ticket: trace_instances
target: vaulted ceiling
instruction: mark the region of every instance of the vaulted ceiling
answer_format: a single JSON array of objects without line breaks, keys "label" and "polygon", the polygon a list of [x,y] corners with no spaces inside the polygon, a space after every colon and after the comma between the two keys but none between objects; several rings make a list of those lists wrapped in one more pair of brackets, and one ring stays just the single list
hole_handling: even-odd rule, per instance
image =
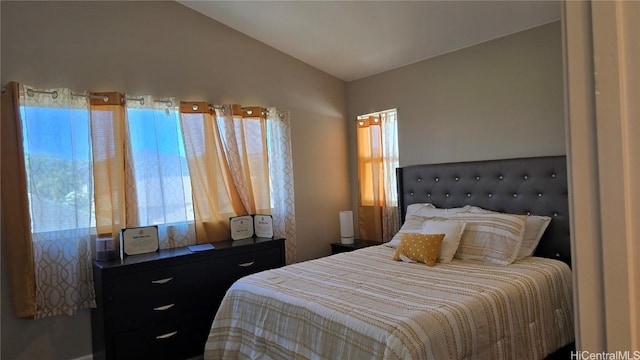
[{"label": "vaulted ceiling", "polygon": [[185,5],[232,28],[345,81],[356,80],[436,56],[560,19],[560,1],[448,1],[178,1]]}]

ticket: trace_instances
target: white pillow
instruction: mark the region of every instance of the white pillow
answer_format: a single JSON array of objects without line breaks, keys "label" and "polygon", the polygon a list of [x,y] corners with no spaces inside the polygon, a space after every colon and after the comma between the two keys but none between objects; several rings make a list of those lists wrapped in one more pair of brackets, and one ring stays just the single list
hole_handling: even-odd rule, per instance
[{"label": "white pillow", "polygon": [[407,212],[405,216],[405,221],[399,231],[386,245],[395,249],[400,244],[401,234],[404,233],[420,233],[425,220],[437,218],[443,220],[454,216],[455,214],[469,212],[472,206],[466,206],[458,208],[442,209],[444,208],[436,208],[433,204],[427,203],[415,203],[407,206]]},{"label": "white pillow", "polygon": [[424,222],[430,218],[419,216],[414,215],[406,216],[405,221],[400,229],[386,245],[390,247],[395,248],[400,244],[402,233],[421,233],[424,223]]},{"label": "white pillow", "polygon": [[407,206],[405,217],[407,217],[411,215],[416,215],[424,208],[433,209],[437,208],[432,204],[428,203],[415,203]]},{"label": "white pillow", "polygon": [[445,234],[441,247],[438,259],[438,262],[443,263],[449,263],[454,256],[458,247],[465,228],[465,223],[461,221],[447,220],[434,220],[425,220],[421,233],[426,234]]},{"label": "white pillow", "polygon": [[456,208],[447,208],[449,209],[435,207],[433,204],[427,203],[418,203],[416,204],[412,204],[407,206],[407,210],[406,217],[413,215],[427,217],[437,217],[448,218],[456,214],[463,212],[469,212],[472,206],[467,206]]},{"label": "white pillow", "polygon": [[526,219],[526,215],[517,215],[497,213],[461,213],[454,216],[452,219],[463,221],[466,223],[465,229],[456,252],[455,257],[460,259],[482,261],[502,265],[507,265],[513,262],[517,257],[522,244]]},{"label": "white pillow", "polygon": [[517,259],[519,259],[533,255],[546,229],[551,221],[551,217],[543,216],[531,215],[527,217],[522,247],[519,252]]},{"label": "white pillow", "polygon": [[[534,215],[529,215],[526,219],[525,229],[523,238],[523,242],[516,259],[518,260],[533,255],[538,245],[540,240],[549,224],[551,221],[551,217]],[[470,206],[469,211],[473,213],[498,213],[493,211],[474,206]]]}]

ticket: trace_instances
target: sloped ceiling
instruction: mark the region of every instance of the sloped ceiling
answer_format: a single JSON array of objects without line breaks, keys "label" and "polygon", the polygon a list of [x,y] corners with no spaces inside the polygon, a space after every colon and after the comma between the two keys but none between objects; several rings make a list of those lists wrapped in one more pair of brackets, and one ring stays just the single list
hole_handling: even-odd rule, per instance
[{"label": "sloped ceiling", "polygon": [[436,56],[560,19],[560,2],[554,1],[450,1],[179,1],[180,3],[304,62],[345,81],[356,80]]}]

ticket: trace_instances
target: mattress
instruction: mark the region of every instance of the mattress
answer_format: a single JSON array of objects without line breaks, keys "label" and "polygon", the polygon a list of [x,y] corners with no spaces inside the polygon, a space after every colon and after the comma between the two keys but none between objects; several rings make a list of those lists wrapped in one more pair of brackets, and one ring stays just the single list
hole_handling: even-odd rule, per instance
[{"label": "mattress", "polygon": [[561,261],[535,257],[524,258],[506,266],[454,259],[451,263],[429,267],[423,264],[392,261],[394,249],[381,245],[292,265],[247,276],[234,283],[225,296],[214,320],[205,348],[205,359],[512,359],[540,359],[574,340],[571,275],[569,267]]}]

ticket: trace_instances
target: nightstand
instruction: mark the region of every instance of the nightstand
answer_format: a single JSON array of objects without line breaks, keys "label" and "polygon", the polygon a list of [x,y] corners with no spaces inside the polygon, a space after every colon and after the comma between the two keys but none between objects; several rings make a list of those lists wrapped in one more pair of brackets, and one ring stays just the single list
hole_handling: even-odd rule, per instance
[{"label": "nightstand", "polygon": [[382,244],[381,242],[366,240],[362,240],[356,239],[353,244],[344,244],[340,242],[332,243],[331,246],[332,255],[339,253],[352,251],[358,249]]}]

